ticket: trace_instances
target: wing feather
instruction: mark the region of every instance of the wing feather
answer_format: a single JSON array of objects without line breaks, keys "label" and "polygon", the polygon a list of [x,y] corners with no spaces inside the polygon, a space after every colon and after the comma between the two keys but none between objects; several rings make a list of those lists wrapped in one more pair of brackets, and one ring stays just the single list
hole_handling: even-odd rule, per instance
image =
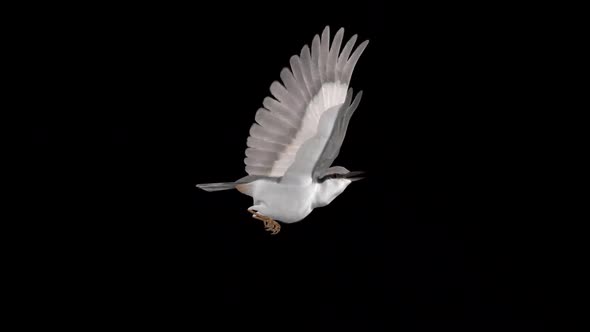
[{"label": "wing feather", "polygon": [[353,70],[360,56],[368,44],[368,43],[367,39],[366,41],[362,42],[355,50],[346,63],[343,68],[343,78],[345,82],[349,82],[351,78]]},{"label": "wing feather", "polygon": [[311,53],[311,64],[310,62],[311,67],[312,83],[314,88],[319,85],[321,84],[320,75],[318,66],[318,62],[320,46],[320,39],[318,35],[315,35],[312,42]]},{"label": "wing feather", "polygon": [[[249,160],[247,163],[254,166],[262,166],[266,165],[266,163],[275,161],[278,159],[277,165],[288,167],[290,163],[288,159],[294,159],[294,154],[283,152],[272,152],[260,150],[252,148],[247,148],[246,151],[247,160]],[[288,157],[286,158],[280,159],[281,157]]]},{"label": "wing feather", "polygon": [[[273,174],[274,171],[273,171],[272,167],[266,166],[254,166],[246,164],[245,170],[249,175],[268,174]],[[273,175],[269,175],[267,176],[271,176]],[[278,175],[281,176],[283,175]]]},{"label": "wing feather", "polygon": [[301,60],[302,70],[306,87],[307,87],[309,94],[312,98],[315,94],[313,80],[311,72],[311,57],[309,48],[306,44],[302,49],[300,58]]},{"label": "wing feather", "polygon": [[280,152],[284,150],[287,146],[282,144],[270,142],[262,139],[257,138],[250,136],[247,140],[247,146],[253,148],[260,150],[275,152]]},{"label": "wing feather", "polygon": [[304,100],[305,98],[299,86],[296,82],[292,72],[286,67],[281,70],[280,77],[286,88],[289,93],[297,100]]},{"label": "wing feather", "polygon": [[255,116],[255,121],[263,127],[266,128],[275,133],[281,134],[292,135],[296,134],[297,128],[288,122],[284,120],[280,117],[274,114],[263,108],[260,108],[257,112]]},{"label": "wing feather", "polygon": [[272,113],[283,119],[294,127],[298,127],[299,125],[300,118],[295,111],[289,109],[275,99],[267,97],[263,101],[263,106],[267,109]]},{"label": "wing feather", "polygon": [[328,80],[326,69],[328,53],[329,49],[329,26],[326,26],[322,33],[319,48],[319,52],[318,65],[320,80],[322,84]]},{"label": "wing feather", "polygon": [[291,142],[288,136],[285,136],[279,133],[273,133],[268,129],[261,126],[255,123],[252,126],[250,130],[250,135],[253,137],[268,141],[269,142],[287,145]]},{"label": "wing feather", "polygon": [[303,74],[301,67],[301,62],[298,56],[296,55],[295,55],[291,57],[290,62],[291,67],[295,80],[296,81],[304,99],[307,100],[311,99],[312,96],[311,96],[304,79]]},{"label": "wing feather", "polygon": [[295,111],[299,109],[298,101],[290,95],[286,88],[282,84],[275,80],[270,87],[270,91],[273,96],[281,103],[285,105],[287,109]]},{"label": "wing feather", "polygon": [[338,56],[338,61],[336,65],[336,80],[339,80],[347,83],[349,82],[344,81],[343,78],[343,73],[344,67],[346,64],[349,56],[356,41],[357,37],[356,33],[351,38],[345,45],[339,57]]},{"label": "wing feather", "polygon": [[[336,34],[334,38],[333,44],[332,44],[328,55],[327,68],[335,68],[338,60],[338,56],[340,49],[343,37],[344,32],[344,28],[340,28]],[[328,70],[328,81],[335,81],[336,79],[335,70]]]}]

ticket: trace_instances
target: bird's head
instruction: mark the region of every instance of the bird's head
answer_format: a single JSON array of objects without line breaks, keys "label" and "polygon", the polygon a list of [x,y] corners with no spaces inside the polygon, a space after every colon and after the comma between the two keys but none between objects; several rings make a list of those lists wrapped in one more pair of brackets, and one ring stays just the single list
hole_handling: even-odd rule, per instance
[{"label": "bird's head", "polygon": [[319,179],[317,192],[314,207],[321,207],[327,205],[345,190],[348,185],[354,181],[364,178],[361,176],[364,172],[360,171],[350,172],[347,171],[343,172],[339,172],[326,175]]}]

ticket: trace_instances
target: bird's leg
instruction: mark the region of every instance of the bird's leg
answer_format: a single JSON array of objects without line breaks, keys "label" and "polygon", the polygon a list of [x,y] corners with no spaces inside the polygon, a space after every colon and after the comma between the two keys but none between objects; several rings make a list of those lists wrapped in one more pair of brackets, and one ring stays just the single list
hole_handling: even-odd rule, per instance
[{"label": "bird's leg", "polygon": [[279,223],[277,222],[273,219],[269,217],[263,215],[251,209],[248,209],[248,212],[252,213],[253,217],[254,218],[263,221],[265,229],[270,232],[273,236],[279,233],[281,228]]}]

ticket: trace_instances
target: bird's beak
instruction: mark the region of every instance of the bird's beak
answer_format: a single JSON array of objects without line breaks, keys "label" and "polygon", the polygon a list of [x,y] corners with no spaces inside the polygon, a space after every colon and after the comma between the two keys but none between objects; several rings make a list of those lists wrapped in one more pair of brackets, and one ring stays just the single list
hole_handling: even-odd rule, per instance
[{"label": "bird's beak", "polygon": [[363,171],[353,171],[345,174],[345,178],[346,178],[354,182],[355,181],[360,180],[365,178],[365,176],[359,176],[365,174],[365,172]]}]

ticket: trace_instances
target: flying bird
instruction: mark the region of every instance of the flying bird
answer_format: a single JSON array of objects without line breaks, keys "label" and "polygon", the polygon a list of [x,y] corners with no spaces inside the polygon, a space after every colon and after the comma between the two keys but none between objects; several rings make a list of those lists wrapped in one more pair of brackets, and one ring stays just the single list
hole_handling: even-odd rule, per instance
[{"label": "flying bird", "polygon": [[248,208],[253,218],[263,221],[266,230],[276,235],[280,230],[279,222],[294,223],[303,220],[315,208],[326,206],[345,190],[350,183],[361,178],[362,172],[352,172],[341,166],[330,167],[339,153],[350,119],[362,98],[362,90],[353,98],[353,90],[349,87],[354,67],[368,44],[368,40],[361,43],[353,50],[358,35],[351,36],[342,49],[344,29],[339,29],[330,44],[330,30],[328,25],[320,35],[315,35],[309,48],[306,44],[298,55],[290,57],[290,69],[285,67],[280,73],[281,83],[275,80],[269,88],[273,97],[265,97],[262,107],[255,113],[255,122],[250,129],[245,152],[245,170],[248,175],[234,182],[197,184],[199,188],[208,191],[235,189],[253,198],[253,205]]}]

